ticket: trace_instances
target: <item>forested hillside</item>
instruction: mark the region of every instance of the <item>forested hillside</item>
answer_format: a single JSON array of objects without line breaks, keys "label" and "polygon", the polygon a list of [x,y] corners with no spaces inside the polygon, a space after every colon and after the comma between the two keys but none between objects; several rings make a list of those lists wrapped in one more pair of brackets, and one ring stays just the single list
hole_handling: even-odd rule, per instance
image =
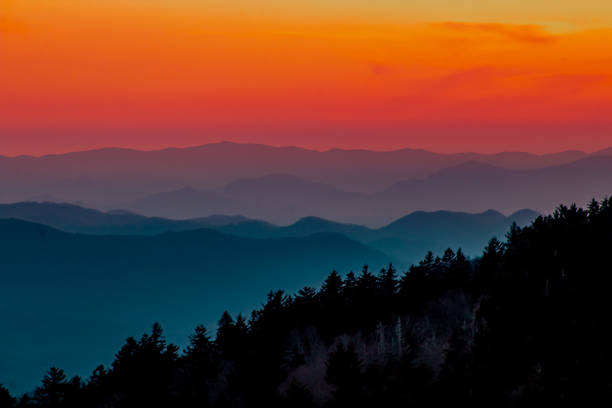
[{"label": "forested hillside", "polygon": [[68,378],[60,369],[52,368],[36,391],[13,402],[6,391],[0,390],[0,401],[18,406],[63,407],[240,407],[273,406],[300,407],[440,406],[444,405],[488,407],[551,406],[604,406],[612,402],[611,335],[609,329],[609,303],[612,266],[609,255],[612,244],[612,200],[591,203],[587,209],[560,206],[552,215],[538,218],[528,227],[510,229],[505,242],[492,239],[478,259],[468,260],[460,250],[449,250],[438,256],[430,254],[401,275],[391,265],[377,272],[364,267],[360,273],[341,276],[333,271],[318,290],[307,287],[290,296],[281,291],[271,291],[265,303],[249,317],[222,315],[214,338],[203,326],[197,327],[190,338],[190,346],[182,351],[165,341],[161,327],[156,323],[150,333],[126,341],[111,366],[98,368],[88,379]]},{"label": "forested hillside", "polygon": [[364,263],[381,266],[389,262],[388,256],[338,234],[325,233],[296,238],[250,239],[229,235],[210,229],[170,232],[153,236],[121,236],[73,234],[21,220],[8,219],[0,221],[0,382],[22,393],[32,388],[52,363],[74,374],[86,375],[100,363],[108,364],[126,337],[144,331],[156,320],[162,324],[169,340],[182,346],[186,345],[188,333],[199,323],[214,326],[220,314],[226,309],[234,313],[246,313],[258,306],[270,287],[281,287],[294,292],[304,285],[319,285],[333,268],[360,269]]}]

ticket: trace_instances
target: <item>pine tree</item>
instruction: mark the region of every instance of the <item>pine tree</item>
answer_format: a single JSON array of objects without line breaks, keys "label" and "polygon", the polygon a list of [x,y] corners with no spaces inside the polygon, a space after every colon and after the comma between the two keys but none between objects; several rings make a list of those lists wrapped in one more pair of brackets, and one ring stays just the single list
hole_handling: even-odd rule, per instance
[{"label": "pine tree", "polygon": [[378,281],[376,277],[368,270],[368,266],[365,264],[357,281],[357,287],[361,301],[369,297],[371,299],[375,294],[377,290],[378,285]]},{"label": "pine tree", "polygon": [[17,403],[17,401],[10,393],[1,383],[0,386],[0,407],[13,408]]},{"label": "pine tree", "polygon": [[339,274],[334,270],[330,274],[325,280],[321,288],[320,293],[323,300],[328,302],[337,300],[340,297],[343,285],[343,281]]},{"label": "pine tree", "polygon": [[249,328],[246,322],[246,319],[241,315],[243,314],[238,314],[235,325],[236,334],[240,337],[244,337],[248,334]]},{"label": "pine tree", "polygon": [[380,272],[378,279],[378,283],[381,290],[381,294],[388,299],[392,297],[396,294],[398,288],[398,284],[396,271],[391,262],[386,270],[384,267]]},{"label": "pine tree", "polygon": [[181,398],[186,406],[206,406],[209,401],[209,396],[208,381],[212,380],[217,374],[218,370],[216,358],[216,352],[214,344],[211,340],[206,329],[203,325],[198,325],[195,330],[194,334],[190,335],[190,342],[185,351],[183,359],[184,363],[184,373],[186,377],[182,386],[181,394]]},{"label": "pine tree", "polygon": [[316,299],[317,291],[313,288],[308,286],[299,290],[297,294],[294,299],[294,302],[302,304],[306,304],[311,303]]},{"label": "pine tree", "polygon": [[454,251],[451,248],[447,248],[444,253],[442,257],[442,263],[445,265],[450,265],[450,263],[455,259],[455,255]]},{"label": "pine tree", "polygon": [[65,403],[67,390],[68,390],[68,383],[64,371],[56,367],[51,367],[50,369],[44,377],[42,381],[42,385],[35,390],[34,394],[34,398],[37,404],[40,406],[48,408],[59,408]]},{"label": "pine tree", "polygon": [[592,199],[592,201],[588,204],[587,209],[588,217],[593,218],[597,217],[600,213],[602,207],[598,201],[594,199]]},{"label": "pine tree", "polygon": [[343,294],[346,301],[353,302],[354,300],[355,294],[357,286],[357,279],[354,273],[351,270],[346,276],[343,288]]},{"label": "pine tree", "polygon": [[486,246],[478,268],[474,283],[474,289],[478,295],[488,290],[496,279],[504,252],[506,246],[496,238],[492,238]]},{"label": "pine tree", "polygon": [[428,267],[434,264],[435,260],[434,255],[432,251],[428,251],[424,258],[419,264],[421,266]]},{"label": "pine tree", "polygon": [[234,322],[234,320],[231,316],[228,311],[224,311],[219,321],[218,322],[218,327],[220,328],[224,328],[228,327],[233,326]]},{"label": "pine tree", "polygon": [[198,325],[195,329],[195,333],[189,336],[190,343],[187,347],[185,351],[185,356],[190,357],[198,356],[203,355],[209,355],[213,353],[214,347],[209,335],[208,334],[206,327],[202,325]]},{"label": "pine tree", "polygon": [[465,256],[460,247],[450,261],[446,269],[445,276],[445,280],[446,284],[449,289],[467,289],[468,282],[471,277],[471,264]]},{"label": "pine tree", "polygon": [[116,356],[111,375],[118,388],[116,391],[120,396],[117,406],[122,407],[138,406],[161,407],[172,404],[172,396],[169,391],[172,385],[172,379],[176,370],[178,347],[166,343],[161,326],[155,322],[151,334],[143,334],[138,342],[133,338],[128,338],[125,344]]},{"label": "pine tree", "polygon": [[235,333],[236,333],[234,320],[229,313],[230,312],[225,311],[222,315],[218,323],[217,332],[215,342],[217,348],[224,354],[229,356],[233,352],[235,340]]}]

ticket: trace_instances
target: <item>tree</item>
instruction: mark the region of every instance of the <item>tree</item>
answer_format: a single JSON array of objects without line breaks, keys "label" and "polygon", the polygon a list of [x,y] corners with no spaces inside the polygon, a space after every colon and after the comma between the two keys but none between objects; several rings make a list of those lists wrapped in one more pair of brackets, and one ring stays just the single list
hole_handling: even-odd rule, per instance
[{"label": "tree", "polygon": [[378,285],[378,281],[376,277],[368,270],[368,266],[365,264],[357,281],[357,289],[359,298],[357,302],[362,302],[366,299],[372,299],[375,295],[377,291]]},{"label": "tree", "polygon": [[428,251],[423,260],[419,262],[419,266],[428,267],[434,264],[435,260],[434,255],[432,251]]},{"label": "tree", "polygon": [[398,294],[399,294],[399,301],[402,311],[416,312],[419,308],[423,307],[427,300],[434,298],[439,292],[439,285],[434,279],[432,275],[432,270],[435,266],[435,259],[431,251],[426,254],[425,258],[416,265],[412,265],[406,273],[400,278]]},{"label": "tree", "polygon": [[448,267],[455,259],[456,256],[454,252],[451,248],[447,248],[449,249],[446,249],[441,259],[441,261],[444,265]]},{"label": "tree", "polygon": [[298,291],[297,295],[295,295],[291,304],[287,304],[286,308],[291,308],[291,312],[295,318],[295,325],[299,327],[309,326],[317,323],[320,318],[320,299],[319,295],[315,289],[307,286]]},{"label": "tree", "polygon": [[0,386],[0,407],[12,408],[16,405],[17,401],[10,393],[1,383]]},{"label": "tree", "polygon": [[381,290],[380,291],[383,296],[388,299],[395,295],[397,291],[398,286],[397,277],[396,271],[391,262],[387,269],[383,268],[381,270],[378,277],[378,283]]},{"label": "tree", "polygon": [[341,342],[335,350],[330,353],[326,366],[326,372],[325,379],[334,389],[333,394],[335,402],[338,406],[358,406],[363,393],[363,363],[355,351],[353,344],[349,344],[346,348]]},{"label": "tree", "polygon": [[597,200],[593,199],[592,199],[590,203],[588,205],[587,209],[589,217],[594,217],[598,215],[599,215],[601,208],[600,204]]},{"label": "tree", "polygon": [[228,311],[224,311],[218,323],[217,333],[215,343],[219,350],[226,353],[229,352],[233,345],[235,334],[235,324],[234,320],[231,316]]},{"label": "tree", "polygon": [[51,408],[61,407],[64,403],[66,399],[66,395],[68,387],[68,383],[64,371],[56,367],[51,367],[50,369],[44,377],[42,381],[42,385],[35,390],[34,394],[34,398],[37,404],[44,407]]},{"label": "tree", "polygon": [[336,301],[340,297],[343,285],[343,281],[340,275],[334,270],[330,274],[325,280],[321,288],[320,294],[324,302],[330,302]]},{"label": "tree", "polygon": [[209,386],[208,382],[214,379],[218,372],[218,368],[215,345],[211,340],[206,329],[203,325],[198,325],[195,329],[194,334],[190,335],[190,342],[185,351],[183,358],[185,378],[182,385],[181,395],[181,399],[186,406],[206,406],[209,402]]},{"label": "tree", "polygon": [[454,256],[451,260],[447,268],[446,267],[445,279],[447,286],[451,289],[466,289],[468,282],[471,278],[472,268],[470,261],[465,256],[460,247]]},{"label": "tree", "polygon": [[305,304],[313,302],[315,300],[317,293],[315,289],[311,287],[307,286],[299,290],[297,294],[294,299],[294,302],[299,302],[297,303]]},{"label": "tree", "polygon": [[486,247],[480,261],[475,277],[474,288],[477,294],[481,294],[490,289],[498,274],[505,248],[505,245],[496,238],[492,238]]},{"label": "tree", "polygon": [[87,384],[96,386],[101,385],[105,382],[108,376],[108,372],[105,368],[104,365],[99,365],[99,366],[95,368]]},{"label": "tree", "polygon": [[102,365],[100,365],[94,369],[85,388],[86,400],[90,406],[105,406],[105,399],[108,399],[108,394],[113,384],[110,380],[110,372]]},{"label": "tree", "polygon": [[198,325],[195,329],[195,333],[189,336],[190,343],[187,347],[184,354],[184,358],[187,363],[191,374],[197,376],[198,379],[211,378],[215,375],[217,368],[216,358],[217,354],[215,345],[208,334],[207,329],[202,325]]},{"label": "tree", "polygon": [[226,310],[219,321],[215,345],[224,358],[236,358],[245,353],[244,341],[249,331],[248,327],[244,318],[242,315],[238,315],[235,322]]},{"label": "tree", "polygon": [[185,351],[185,356],[189,358],[200,358],[201,355],[206,357],[211,356],[214,352],[214,345],[209,336],[206,327],[202,325],[198,325],[195,329],[195,333],[189,336],[190,343],[187,347]]},{"label": "tree", "polygon": [[241,315],[243,314],[238,314],[235,325],[236,332],[238,336],[242,336],[243,337],[247,335],[249,329],[245,318]]},{"label": "tree", "polygon": [[123,407],[139,406],[156,407],[164,407],[172,404],[173,395],[170,391],[177,367],[177,357],[178,347],[166,343],[161,326],[155,323],[150,334],[143,334],[138,342],[133,338],[128,338],[125,344],[116,356],[113,363],[112,380],[118,396],[118,406]]}]

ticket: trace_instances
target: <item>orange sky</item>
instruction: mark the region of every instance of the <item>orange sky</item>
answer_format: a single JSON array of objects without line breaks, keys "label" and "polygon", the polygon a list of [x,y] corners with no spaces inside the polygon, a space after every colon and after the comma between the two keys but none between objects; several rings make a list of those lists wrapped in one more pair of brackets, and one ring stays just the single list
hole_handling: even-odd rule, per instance
[{"label": "orange sky", "polygon": [[194,145],[221,140],[304,146],[321,149],[335,147],[383,149],[411,147],[443,151],[526,150],[540,152],[576,148],[590,150],[612,146],[612,25],[612,1],[589,0],[576,10],[575,1],[536,0],[529,8],[518,9],[518,2],[501,0],[494,8],[476,0],[471,8],[456,0],[402,2],[382,0],[374,5],[366,1],[300,2],[287,6],[277,0],[250,1],[170,0],[0,0],[0,155],[39,154],[114,145],[141,148]]}]

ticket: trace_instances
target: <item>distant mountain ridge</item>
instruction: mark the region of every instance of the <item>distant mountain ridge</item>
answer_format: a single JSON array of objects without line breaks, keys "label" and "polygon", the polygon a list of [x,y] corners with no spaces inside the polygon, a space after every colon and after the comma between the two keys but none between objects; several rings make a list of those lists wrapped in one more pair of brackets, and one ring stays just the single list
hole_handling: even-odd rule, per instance
[{"label": "distant mountain ridge", "polygon": [[430,209],[433,203],[452,203],[453,210],[462,211],[483,211],[491,207],[507,214],[526,207],[545,213],[551,212],[559,203],[584,205],[593,198],[602,198],[612,193],[612,156],[594,156],[566,164],[531,170],[510,170],[475,162],[470,162],[442,170],[424,180],[408,181],[397,183],[383,192],[392,202],[409,202],[412,207]]},{"label": "distant mountain ridge", "polygon": [[36,202],[21,202],[10,204],[0,204],[0,218],[14,218],[42,224],[68,232],[100,235],[104,234],[119,235],[152,235],[169,231],[180,231],[240,223],[248,221],[247,217],[227,215],[215,215],[187,220],[174,220],[157,217],[147,217],[131,212],[123,210],[114,210],[106,212],[66,203]]},{"label": "distant mountain ridge", "polygon": [[590,157],[565,164],[529,170],[512,170],[472,161],[443,169],[423,179],[400,181],[380,192],[368,194],[344,191],[324,184],[312,182],[288,175],[272,175],[235,181],[225,186],[211,189],[184,189],[155,194],[134,201],[117,204],[122,208],[150,216],[161,216],[171,218],[190,218],[211,214],[237,214],[278,224],[289,224],[308,215],[342,222],[380,226],[413,211],[430,211],[447,210],[476,213],[493,208],[503,213],[513,213],[523,208],[530,208],[543,213],[549,213],[559,203],[570,203],[584,204],[593,198],[602,198],[612,192],[612,156],[603,155]]},{"label": "distant mountain ridge", "polygon": [[293,147],[275,147],[263,145],[224,142],[189,148],[173,148],[154,151],[140,151],[127,149],[111,148],[38,157],[23,156],[15,157],[0,157],[0,202],[13,202],[45,197],[64,202],[81,202],[89,206],[106,208],[110,205],[165,191],[177,190],[189,186],[198,189],[219,187],[238,179],[263,177],[269,174],[286,174],[314,182],[326,184],[340,190],[372,193],[384,189],[401,180],[425,178],[442,169],[471,161],[476,161],[514,170],[527,170],[562,164],[597,155],[612,155],[612,151],[604,150],[591,154],[578,151],[570,151],[543,155],[515,152],[488,154],[467,153],[441,154],[420,150],[406,149],[384,152],[335,149],[323,152]]},{"label": "distant mountain ridge", "polygon": [[366,208],[370,195],[343,191],[321,183],[311,182],[294,176],[283,174],[272,174],[258,178],[240,179],[220,188],[202,190],[184,189],[155,194],[132,202],[118,203],[114,206],[151,216],[158,215],[169,218],[194,218],[209,214],[242,214],[249,218],[259,219],[278,224],[288,224],[306,216],[315,216],[325,218],[333,218],[346,221],[346,215],[351,215],[354,209]]},{"label": "distant mountain ridge", "polygon": [[375,229],[359,225],[342,223],[311,216],[303,218],[288,226],[280,226],[239,216],[212,216],[199,219],[177,220],[147,217],[122,211],[112,211],[107,213],[67,204],[43,203],[29,203],[0,204],[0,218],[16,218],[43,224],[66,231],[90,234],[133,235],[154,235],[166,232],[192,230],[205,227],[236,236],[259,239],[282,238],[300,238],[321,233],[340,234],[391,255],[397,260],[406,265],[421,258],[427,250],[441,251],[449,247],[462,247],[468,255],[477,255],[489,238],[505,233],[514,221],[521,226],[528,224],[538,216],[537,212],[525,209],[506,217],[497,211],[491,210],[478,214],[445,211],[429,212],[418,211],[402,217],[383,227]]}]

